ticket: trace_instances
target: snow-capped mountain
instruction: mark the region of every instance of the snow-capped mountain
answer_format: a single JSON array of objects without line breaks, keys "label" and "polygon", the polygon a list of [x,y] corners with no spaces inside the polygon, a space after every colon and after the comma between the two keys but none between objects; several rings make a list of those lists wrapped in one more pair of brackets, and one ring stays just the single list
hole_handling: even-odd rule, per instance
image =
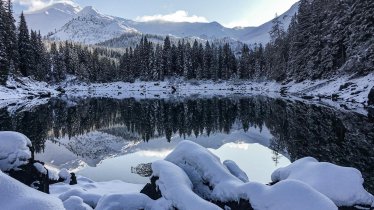
[{"label": "snow-capped mountain", "polygon": [[59,29],[76,16],[81,9],[80,6],[69,3],[56,3],[41,10],[29,13],[25,13],[25,17],[29,27],[33,29],[33,30],[37,30],[41,32],[41,34],[45,35],[50,32],[53,32]]},{"label": "snow-capped mountain", "polygon": [[[78,7],[74,7],[68,4],[56,4],[32,14],[27,14],[26,18],[28,19],[30,27],[34,29],[39,29],[43,28],[42,33],[46,34],[47,29],[54,33],[49,37],[56,40],[69,40],[89,44],[93,44],[119,37],[124,34],[129,33],[150,34],[163,36],[170,35],[181,38],[192,37],[199,38],[205,40],[213,40],[230,38],[242,42],[249,44],[258,43],[266,44],[270,39],[269,32],[272,26],[272,20],[266,23],[257,27],[245,27],[227,28],[216,22],[205,23],[171,22],[158,21],[144,22],[139,22],[102,14],[91,7],[86,7],[82,10]],[[288,28],[292,17],[298,10],[299,3],[296,3],[286,12],[279,17],[285,28]],[[57,30],[52,29],[51,25],[61,25],[64,19],[67,22]],[[62,18],[50,18],[52,12],[53,16],[61,15],[65,17]],[[34,16],[35,21],[30,21]]]},{"label": "snow-capped mountain", "polygon": [[67,23],[59,30],[49,38],[60,40],[69,40],[77,42],[81,42],[87,44],[92,44],[100,42],[114,38],[126,33],[139,33],[136,29],[132,28],[127,25],[127,21],[124,19],[102,14],[100,13],[92,7],[88,6],[90,7],[86,7],[79,12],[76,17],[71,20]]}]

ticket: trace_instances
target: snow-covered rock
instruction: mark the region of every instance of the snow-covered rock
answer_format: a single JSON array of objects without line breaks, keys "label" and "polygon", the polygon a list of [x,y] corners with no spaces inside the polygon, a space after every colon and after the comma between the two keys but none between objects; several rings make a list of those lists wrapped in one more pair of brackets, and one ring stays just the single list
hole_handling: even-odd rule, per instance
[{"label": "snow-covered rock", "polygon": [[71,196],[71,197],[64,201],[63,204],[65,208],[65,209],[70,210],[92,210],[92,208],[88,205],[84,203],[82,198],[75,196]]},{"label": "snow-covered rock", "polygon": [[296,161],[287,167],[278,169],[272,173],[272,181],[291,180],[298,180],[312,187],[328,197],[338,206],[353,206],[359,204],[370,205],[374,203],[374,197],[363,188],[363,183],[364,181],[361,174],[357,169],[339,166],[325,162],[318,162],[315,158],[307,157]]},{"label": "snow-covered rock", "polygon": [[240,168],[234,161],[230,160],[225,160],[223,163],[230,172],[233,175],[242,181],[246,183],[247,182],[249,182],[249,179],[246,173],[241,169]]},{"label": "snow-covered rock", "polygon": [[[289,180],[275,184],[277,185],[269,186],[255,182],[245,183],[232,175],[224,165],[220,162],[219,158],[206,149],[195,143],[188,141],[183,141],[164,159],[173,163],[183,169],[192,183],[194,188],[194,192],[206,199],[216,201],[226,202],[233,201],[238,201],[241,199],[247,200],[256,209],[281,210],[301,210],[299,209],[310,210],[322,209],[327,210],[336,210],[337,208],[331,200],[319,192],[308,185],[299,181]],[[167,191],[166,185],[163,185],[163,191]]]},{"label": "snow-covered rock", "polygon": [[183,170],[177,166],[170,162],[162,160],[152,163],[153,176],[159,177],[156,183],[162,195],[166,200],[170,200],[172,202],[173,206],[179,209],[184,210],[206,209],[207,210],[219,210],[219,207],[203,199],[196,194],[192,190],[193,186],[189,178]]},{"label": "snow-covered rock", "polygon": [[65,183],[69,184],[71,180],[71,175],[69,171],[67,169],[63,168],[63,170],[62,168],[58,174],[59,177],[63,179]]},{"label": "snow-covered rock", "polygon": [[29,187],[8,176],[0,171],[0,208],[6,210],[19,210],[23,209],[32,210],[65,210],[61,200],[47,194],[45,194]]},{"label": "snow-covered rock", "polygon": [[373,106],[374,106],[374,87],[372,87],[369,93],[368,98],[368,105]]},{"label": "snow-covered rock", "polygon": [[38,163],[35,163],[33,164],[36,169],[42,174],[43,174],[47,175],[48,171],[47,170],[42,164],[37,162]]},{"label": "snow-covered rock", "polygon": [[29,149],[32,145],[30,140],[26,136],[22,134],[17,132],[5,131],[1,131],[0,134],[0,170],[5,171],[11,170],[16,168],[22,165],[27,164],[29,158],[31,158],[31,153]]},{"label": "snow-covered rock", "polygon": [[[177,146],[172,153],[171,153],[164,159],[173,163],[183,169],[190,179],[194,187],[194,191],[204,198],[211,200],[236,200],[238,197],[228,197],[215,196],[214,192],[220,185],[224,185],[224,183],[230,183],[230,185],[238,186],[245,183],[230,173],[230,171],[221,163],[219,158],[211,152],[205,148],[197,144],[190,141],[181,141]],[[205,185],[204,183],[208,181],[210,186]],[[213,187],[213,192],[209,187]],[[226,190],[234,190],[233,188]]]},{"label": "snow-covered rock", "polygon": [[237,193],[244,195],[249,198],[251,204],[254,209],[263,210],[323,210],[336,210],[338,209],[332,201],[325,196],[309,186],[301,182],[293,180],[285,180],[287,181],[282,181],[272,186],[269,186],[254,182],[248,183],[237,188]]}]

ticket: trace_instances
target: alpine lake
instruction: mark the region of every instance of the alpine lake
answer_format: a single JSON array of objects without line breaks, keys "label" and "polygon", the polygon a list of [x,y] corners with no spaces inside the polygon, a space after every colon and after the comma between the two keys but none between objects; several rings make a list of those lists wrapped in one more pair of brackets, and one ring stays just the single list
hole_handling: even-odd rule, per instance
[{"label": "alpine lake", "polygon": [[365,180],[365,186],[369,192],[374,193],[374,118],[371,110],[366,114],[315,104],[281,98],[272,98],[264,96],[238,96],[225,97],[221,96],[155,99],[143,99],[77,98],[73,99],[61,98],[52,99],[43,104],[29,108],[8,106],[0,109],[0,130],[11,130],[23,133],[31,139],[35,149],[35,158],[44,162],[48,165],[59,169],[65,168],[96,181],[121,180],[131,183],[147,183],[151,174],[150,163],[156,160],[165,158],[182,140],[191,140],[207,148],[222,160],[233,160],[247,173],[249,180],[264,183],[270,182],[271,173],[277,168],[286,166],[295,160],[308,156],[314,157],[320,161],[325,161],[348,167],[355,167],[361,171]]}]

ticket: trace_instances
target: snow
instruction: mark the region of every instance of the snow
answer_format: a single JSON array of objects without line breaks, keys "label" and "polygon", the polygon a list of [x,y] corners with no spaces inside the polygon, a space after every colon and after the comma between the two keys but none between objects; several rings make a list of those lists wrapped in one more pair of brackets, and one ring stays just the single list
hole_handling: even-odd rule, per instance
[{"label": "snow", "polygon": [[33,164],[36,169],[41,173],[46,175],[48,173],[47,169],[41,164],[39,163],[35,163]]},{"label": "snow", "polygon": [[[119,194],[132,194],[140,192],[144,185],[133,184],[115,180],[106,182],[95,182],[87,178],[78,175],[77,180],[78,184],[74,185],[70,185],[67,183],[60,183],[54,184],[50,186],[50,194],[60,199],[67,205],[83,206],[82,209],[87,203],[92,209],[96,207],[101,199],[106,195]],[[76,197],[80,198],[84,204],[81,203],[80,200],[77,200]]]},{"label": "snow", "polygon": [[150,209],[152,208],[153,200],[149,198],[149,197],[145,195],[140,193],[135,193],[137,194],[112,194],[104,196],[97,205],[96,210],[112,210],[119,209],[123,210],[144,209]]},{"label": "snow", "polygon": [[325,162],[318,162],[316,159],[309,157],[298,160],[286,167],[278,169],[272,173],[272,181],[289,180],[298,180],[307,184],[328,197],[338,206],[351,206],[361,204],[366,205],[370,205],[374,203],[374,196],[368,193],[363,187],[363,183],[364,181],[360,172],[356,168],[343,167]]},{"label": "snow", "polygon": [[[206,199],[224,201],[238,201],[241,199],[249,200],[255,209],[264,209],[275,210],[280,209],[297,210],[302,209],[309,210],[322,209],[327,210],[338,209],[332,201],[322,194],[306,184],[299,181],[291,180],[282,181],[273,186],[269,186],[254,182],[245,183],[234,176],[220,163],[220,160],[206,149],[190,141],[182,141],[174,151],[164,159],[175,164],[183,170],[191,181],[195,192]],[[174,176],[170,176],[161,180],[162,186],[157,182],[163,195],[166,193],[173,195],[174,185],[168,186],[163,183],[175,183]],[[167,168],[174,168],[170,165],[163,164],[163,171],[167,171]],[[151,165],[156,164],[156,175],[157,169],[164,162],[156,162]],[[169,169],[177,174],[181,174],[175,169]],[[207,184],[213,189],[211,191]]]},{"label": "snow", "polygon": [[65,210],[61,201],[61,200],[47,194],[42,193],[23,184],[12,178],[0,171],[0,199],[1,209],[12,210],[18,210],[22,209],[33,210]]},{"label": "snow", "polygon": [[[67,100],[77,98],[85,98],[89,97],[98,98],[109,98],[122,99],[127,98],[146,99],[153,99],[198,96],[202,97],[223,96],[243,95],[247,96],[258,95],[264,95],[277,98],[281,97],[293,100],[300,100],[306,103],[311,103],[318,104],[344,110],[341,105],[351,110],[362,114],[367,115],[367,111],[364,109],[368,102],[368,95],[374,83],[374,74],[372,74],[357,78],[348,75],[328,79],[311,81],[307,80],[299,83],[292,81],[287,84],[283,84],[272,81],[220,81],[216,82],[212,81],[186,81],[182,78],[172,79],[168,81],[154,82],[147,82],[137,81],[134,83],[118,82],[108,83],[95,83],[89,84],[77,81],[71,76],[65,81],[57,85],[49,85],[43,82],[38,82],[28,78],[10,78],[7,83],[6,87],[0,86],[0,108],[7,107],[10,113],[22,110],[28,110],[38,105],[47,103],[49,98],[37,98],[42,94],[51,94],[51,97],[58,96],[59,92],[55,90],[59,85],[66,90],[66,96]],[[334,93],[337,97],[337,101],[332,101],[331,97]],[[287,90],[287,95],[281,94],[282,90]],[[304,100],[303,96],[307,96],[312,100]],[[176,87],[177,91],[173,92],[172,87]]]},{"label": "snow", "polygon": [[65,208],[65,209],[70,210],[92,210],[92,208],[88,205],[84,203],[82,198],[75,196],[71,196],[71,197],[64,201],[63,204]]},{"label": "snow", "polygon": [[12,169],[16,169],[22,165],[27,164],[29,158],[31,158],[31,153],[28,147],[32,146],[31,142],[26,136],[22,134],[17,132],[5,131],[0,131],[0,170],[7,171]]},{"label": "snow", "polygon": [[[219,188],[219,185],[225,185],[225,183],[229,183],[236,186],[243,184],[243,182],[230,173],[228,169],[221,164],[220,159],[208,150],[201,146],[197,144],[190,141],[181,141],[177,146],[165,159],[166,160],[173,163],[183,169],[190,179],[195,187],[195,191],[204,198],[214,200],[216,199],[221,200],[227,200],[238,199],[233,197],[213,196],[215,195],[214,191]],[[213,194],[207,185],[202,184],[208,181],[210,186],[214,187]],[[226,190],[234,190],[232,188]]]},{"label": "snow", "polygon": [[[66,1],[64,2],[59,2],[37,11],[29,12],[25,12],[25,18],[30,29],[32,29],[36,31],[40,31],[42,35],[46,35],[50,32],[55,32],[53,31],[60,29],[64,25],[70,20],[74,18],[81,9],[78,5],[75,4],[70,1]],[[19,16],[20,15],[16,15],[17,21]]]},{"label": "snow", "polygon": [[225,160],[223,163],[230,172],[233,175],[245,183],[250,181],[249,180],[247,174],[241,169],[239,167],[234,161],[230,160]]},{"label": "snow", "polygon": [[87,6],[77,13],[76,17],[68,22],[61,28],[49,38],[57,40],[66,40],[88,44],[93,44],[105,41],[114,38],[118,37],[125,33],[139,33],[137,30],[129,26],[126,20],[119,18],[101,14],[91,6]]},{"label": "snow", "polygon": [[83,202],[87,204],[93,208],[95,208],[97,204],[101,197],[100,195],[92,193],[87,192],[81,189],[72,189],[60,195],[58,198],[65,202],[72,197],[80,197],[83,201]]},{"label": "snow", "polygon": [[67,169],[63,168],[63,170],[62,168],[58,174],[59,177],[63,179],[64,179],[64,181],[65,183],[69,184],[71,180],[69,179],[71,179],[71,175],[70,173]]},{"label": "snow", "polygon": [[309,186],[301,182],[293,180],[285,180],[287,181],[282,181],[272,186],[269,186],[253,182],[249,183],[237,188],[239,194],[247,195],[245,196],[250,198],[251,204],[254,209],[281,210],[318,210],[336,210],[338,209],[331,200],[326,197]]},{"label": "snow", "polygon": [[174,207],[178,209],[184,210],[207,209],[207,210],[220,209],[219,207],[201,198],[196,194],[192,190],[193,186],[189,178],[183,170],[177,166],[170,162],[162,160],[152,163],[153,176],[159,177],[159,180],[155,181],[164,198],[171,201]]}]

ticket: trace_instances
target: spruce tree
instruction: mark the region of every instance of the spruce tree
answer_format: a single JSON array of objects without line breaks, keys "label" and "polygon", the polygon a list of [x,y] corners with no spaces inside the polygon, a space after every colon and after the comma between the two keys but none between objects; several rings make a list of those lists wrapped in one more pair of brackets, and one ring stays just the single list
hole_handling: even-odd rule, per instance
[{"label": "spruce tree", "polygon": [[6,15],[5,10],[3,3],[4,2],[0,0],[0,85],[4,85],[6,82],[7,77],[9,73],[9,70],[7,65],[8,61],[7,55],[6,52],[5,40],[6,36],[5,31],[5,19]]},{"label": "spruce tree", "polygon": [[30,37],[29,33],[25,19],[23,12],[22,12],[20,17],[20,21],[18,29],[18,43],[19,63],[19,70],[23,77],[24,76],[29,76],[31,67],[30,64],[32,63],[31,60],[32,55],[31,54]]}]

